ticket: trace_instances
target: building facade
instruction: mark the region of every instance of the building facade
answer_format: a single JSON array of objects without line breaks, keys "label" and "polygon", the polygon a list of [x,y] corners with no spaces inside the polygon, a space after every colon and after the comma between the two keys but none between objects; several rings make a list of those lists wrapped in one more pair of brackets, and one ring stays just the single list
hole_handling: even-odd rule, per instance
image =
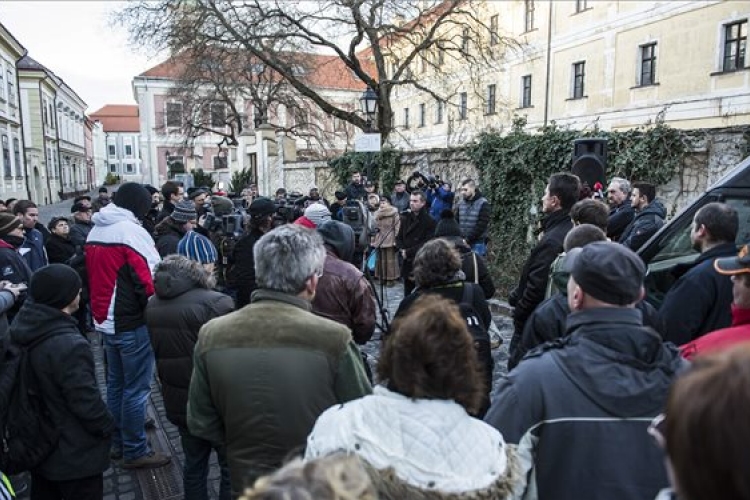
[{"label": "building facade", "polygon": [[24,199],[28,197],[27,178],[26,166],[24,160],[21,103],[18,90],[19,86],[18,73],[16,67],[17,62],[26,55],[26,49],[0,23],[0,145],[2,169],[2,180],[0,184],[0,197],[4,200],[8,198]]},{"label": "building facade", "polygon": [[[389,138],[395,146],[408,149],[459,146],[488,129],[507,130],[515,117],[524,117],[530,130],[554,123],[577,128],[627,129],[643,125],[660,117],[669,125],[679,128],[717,128],[749,123],[750,119],[750,62],[746,51],[750,3],[730,1],[513,0],[502,2],[485,1],[480,13],[488,28],[485,39],[472,41],[478,44],[497,44],[498,66],[484,73],[479,88],[458,85],[443,103],[413,88],[401,88],[394,92],[392,103],[398,132]],[[455,82],[461,80],[462,64],[447,64],[433,75],[423,77]],[[506,37],[518,43],[505,45],[496,42]],[[445,36],[461,36],[455,32]]]},{"label": "building facade", "polygon": [[108,174],[117,175],[124,182],[132,181],[146,183],[151,181],[143,175],[140,142],[140,128],[139,111],[137,105],[107,105],[89,115],[92,120],[101,123],[103,130],[106,161]]}]

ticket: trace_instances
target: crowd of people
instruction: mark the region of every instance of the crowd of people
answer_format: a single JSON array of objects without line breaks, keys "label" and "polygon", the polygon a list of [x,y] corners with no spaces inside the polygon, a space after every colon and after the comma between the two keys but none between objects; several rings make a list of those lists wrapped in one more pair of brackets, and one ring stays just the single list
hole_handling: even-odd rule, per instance
[{"label": "crowd of people", "polygon": [[[485,260],[491,252],[491,206],[474,179],[464,179],[457,185],[417,173],[395,184],[392,194],[378,194],[376,184],[356,173],[330,204],[315,187],[304,197],[281,190],[266,198],[251,184],[236,199],[169,181],[158,189],[135,183],[121,184],[113,196],[103,187],[96,199],[83,195],[72,200],[71,217],[55,217],[44,227],[33,201],[7,199],[0,217],[0,424],[16,394],[12,389],[26,366],[56,431],[29,467],[31,500],[104,498],[103,473],[114,464],[126,470],[165,467],[172,457],[151,447],[146,410],[154,377],[163,396],[167,419],[178,428],[183,452],[183,487],[186,500],[207,500],[210,456],[216,454],[220,470],[220,499],[319,499],[489,498],[560,499],[750,499],[750,480],[745,472],[748,425],[744,410],[750,399],[750,299],[750,250],[735,247],[740,224],[736,209],[717,201],[698,209],[689,235],[699,257],[675,269],[675,281],[657,309],[645,294],[646,266],[635,251],[664,224],[665,210],[652,185],[613,178],[605,193],[592,193],[570,172],[551,175],[543,195],[540,234],[509,297],[514,327],[506,376],[495,373],[489,301],[496,291]],[[389,329],[382,332],[381,354],[374,369],[359,349],[377,332],[375,279],[390,287],[401,281],[405,293]],[[106,398],[97,386],[91,342],[101,343],[106,367]],[[0,498],[11,497],[17,477],[0,476]],[[9,463],[7,447],[0,451],[0,464]]]}]

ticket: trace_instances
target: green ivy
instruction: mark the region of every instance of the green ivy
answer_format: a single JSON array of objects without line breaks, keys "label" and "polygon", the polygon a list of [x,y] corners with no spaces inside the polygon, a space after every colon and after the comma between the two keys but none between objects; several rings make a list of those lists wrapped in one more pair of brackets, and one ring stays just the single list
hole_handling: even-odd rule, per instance
[{"label": "green ivy", "polygon": [[400,166],[401,152],[394,149],[387,148],[377,153],[348,152],[338,157],[329,160],[328,164],[338,185],[345,186],[350,182],[351,172],[358,171],[366,175],[369,165],[372,178],[378,181],[380,192],[390,193],[400,177]]}]

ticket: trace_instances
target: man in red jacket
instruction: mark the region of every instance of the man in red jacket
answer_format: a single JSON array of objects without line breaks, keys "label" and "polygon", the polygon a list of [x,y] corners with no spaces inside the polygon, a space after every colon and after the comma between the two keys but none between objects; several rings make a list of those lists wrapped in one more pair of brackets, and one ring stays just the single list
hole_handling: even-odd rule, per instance
[{"label": "man in red jacket", "polygon": [[750,248],[745,244],[736,257],[719,258],[714,261],[714,268],[718,273],[731,276],[733,284],[732,323],[730,327],[717,330],[701,337],[681,347],[681,354],[690,360],[697,355],[725,349],[741,342],[750,342]]}]

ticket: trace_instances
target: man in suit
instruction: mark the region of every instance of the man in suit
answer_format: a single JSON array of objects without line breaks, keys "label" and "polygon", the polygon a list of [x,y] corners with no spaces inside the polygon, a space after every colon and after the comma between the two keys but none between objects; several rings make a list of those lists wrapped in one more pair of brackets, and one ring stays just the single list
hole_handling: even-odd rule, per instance
[{"label": "man in suit", "polygon": [[401,215],[401,223],[397,238],[397,244],[403,258],[402,273],[404,284],[404,296],[409,295],[415,286],[412,273],[414,259],[421,246],[434,236],[436,223],[425,208],[426,204],[425,194],[421,191],[413,191],[410,196],[410,209]]}]

